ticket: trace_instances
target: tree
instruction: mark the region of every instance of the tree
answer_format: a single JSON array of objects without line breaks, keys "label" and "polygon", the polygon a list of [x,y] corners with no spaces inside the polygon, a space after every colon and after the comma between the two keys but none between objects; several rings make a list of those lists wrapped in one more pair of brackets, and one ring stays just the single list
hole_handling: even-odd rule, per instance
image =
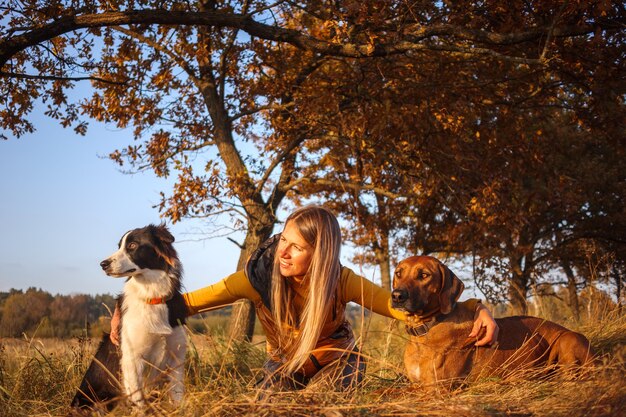
[{"label": "tree", "polygon": [[[330,169],[305,175],[315,193],[330,185],[327,197],[354,219],[365,219],[363,206],[373,207],[374,197],[363,200],[363,191],[377,187],[379,196],[387,192],[402,196],[413,209],[394,213],[394,218],[406,219],[406,233],[395,230],[395,235],[409,237],[395,242],[418,253],[477,254],[477,271],[484,290],[495,300],[510,299],[518,310],[525,311],[528,292],[548,283],[546,271],[559,263],[559,248],[590,235],[623,245],[624,208],[618,195],[623,195],[623,129],[616,127],[623,123],[623,38],[619,33],[598,31],[595,36],[556,41],[541,53],[552,56],[545,66],[537,66],[501,59],[468,59],[450,54],[401,56],[390,62],[384,59],[356,63],[344,59],[324,81],[324,97],[334,95],[332,121],[320,115],[308,119],[321,119],[335,135],[328,135],[328,143],[334,140],[333,154],[325,156]],[[496,30],[529,25],[529,19],[542,19],[537,13],[514,9],[506,17],[494,9],[473,10],[481,18],[469,24],[485,25]],[[378,167],[390,161],[395,175],[404,177],[385,189],[384,181],[373,179]],[[572,22],[584,17],[583,9],[553,9],[551,13]],[[536,46],[531,42],[512,45],[518,55],[533,56]],[[387,217],[373,211],[371,216],[384,226]],[[467,16],[462,3],[455,18]],[[318,144],[310,151],[318,155],[325,145]],[[514,55],[504,47],[498,50],[504,56]],[[378,237],[365,238],[375,247]],[[375,66],[378,77],[367,69]],[[583,163],[577,155],[589,155]]]},{"label": "tree", "polygon": [[[227,212],[233,216],[235,228],[247,228],[237,269],[241,269],[253,249],[270,236],[275,220],[275,211],[284,196],[283,184],[293,175],[292,151],[303,138],[299,135],[281,139],[278,132],[267,133],[257,125],[257,113],[281,110],[291,105],[280,100],[289,100],[288,91],[264,91],[261,58],[269,44],[241,35],[237,29],[212,30],[205,26],[194,27],[134,26],[127,28],[116,27],[93,31],[101,36],[103,47],[98,56],[93,54],[87,40],[77,56],[87,61],[98,60],[90,69],[94,92],[92,96],[77,105],[67,103],[63,89],[73,86],[69,79],[54,81],[48,98],[53,99],[48,114],[70,124],[77,120],[77,109],[94,119],[124,127],[133,125],[136,140],[148,135],[147,142],[111,153],[111,158],[121,164],[128,163],[135,170],[152,169],[158,176],[169,176],[171,168],[179,171],[178,180],[171,196],[164,195],[160,207],[164,214],[175,222],[185,217],[204,217]],[[251,335],[254,322],[250,303],[244,303],[233,325],[235,335]],[[274,66],[277,77],[301,82],[309,70],[299,65],[287,73]],[[217,4],[207,1],[198,5],[197,13],[211,14]],[[212,148],[208,158],[199,164],[196,159],[199,153]],[[66,113],[61,114],[54,105],[67,104]],[[251,4],[244,3],[239,10],[247,14]],[[67,64],[57,75],[61,78],[66,77]],[[75,128],[81,133],[86,125],[80,121]],[[48,65],[47,57],[39,56],[41,65]],[[68,42],[83,42],[80,34]],[[276,169],[282,165],[283,171],[276,176]],[[51,42],[64,43],[57,38]],[[173,4],[177,9],[185,6]],[[245,144],[236,145],[237,140]]]},{"label": "tree", "polygon": [[88,295],[82,294],[74,295],[56,295],[51,303],[49,307],[51,324],[53,326],[55,335],[60,337],[67,336],[75,329],[84,329],[90,323],[94,323],[100,316],[100,314],[94,316],[90,314],[90,308],[94,303],[94,299]]},{"label": "tree", "polygon": [[52,296],[46,292],[33,288],[29,288],[25,293],[17,292],[10,295],[4,302],[2,317],[0,321],[0,333],[6,337],[20,337],[23,333],[35,331],[40,321],[49,315],[49,307],[52,301]]},{"label": "tree", "polygon": [[[540,98],[536,104],[528,100],[525,106],[480,117],[480,126],[467,127],[468,132],[477,132],[469,147],[458,153],[483,165],[483,169],[477,170],[460,160],[446,166],[457,167],[449,176],[459,179],[461,185],[458,194],[465,207],[464,218],[470,221],[459,225],[451,236],[456,236],[468,244],[467,248],[477,255],[479,278],[484,290],[493,289],[489,296],[501,299],[502,284],[507,288],[508,296],[517,310],[524,312],[529,291],[540,286],[548,269],[560,265],[559,249],[574,241],[588,237],[592,227],[594,238],[619,240],[619,231],[624,229],[624,219],[618,220],[625,207],[616,198],[621,188],[620,174],[613,169],[623,170],[623,151],[611,135],[605,132],[603,125],[579,126],[577,112],[565,106],[555,105],[553,109],[541,104],[542,100],[551,101],[560,96],[556,94]],[[608,216],[617,221],[601,226],[601,219]],[[445,166],[440,166],[437,172],[446,172]],[[463,205],[456,208],[463,213]]]},{"label": "tree", "polygon": [[[619,38],[625,12],[622,5],[548,2],[521,2],[502,8],[498,2],[426,2],[416,5],[398,1],[295,2],[231,1],[203,1],[196,4],[175,1],[105,2],[84,1],[80,8],[63,1],[11,0],[4,9],[0,41],[0,74],[1,126],[19,136],[35,129],[27,119],[35,99],[48,104],[47,115],[84,135],[90,118],[134,129],[136,142],[110,156],[134,170],[150,169],[162,177],[177,173],[178,180],[170,196],[164,193],[160,211],[175,222],[187,217],[206,217],[226,212],[232,215],[234,227],[247,230],[238,264],[241,268],[250,252],[272,232],[277,210],[289,192],[309,193],[299,172],[324,172],[322,153],[332,151],[343,139],[334,142],[331,127],[318,122],[330,118],[333,108],[319,95],[320,85],[334,67],[367,61],[372,68],[401,57],[403,65],[396,68],[398,74],[404,74],[388,92],[400,90],[432,55],[430,67],[437,66],[434,60],[461,65],[493,66],[486,81],[478,71],[464,72],[465,80],[472,80],[473,89],[499,82],[510,70],[532,71],[554,64],[553,47],[573,41],[588,47],[591,36]],[[430,113],[451,126],[467,100],[454,103],[455,94],[446,94],[452,69],[445,68],[430,89],[443,88],[444,94],[433,101]],[[90,97],[75,100],[66,93],[81,81],[91,81],[93,92]],[[388,112],[415,121],[401,103],[392,100]],[[251,333],[250,312],[235,328],[237,334]],[[455,219],[464,208],[445,206],[445,219]],[[445,123],[432,122],[439,133],[428,137],[445,140]],[[410,166],[410,159],[394,159],[394,163]],[[386,136],[390,151],[397,141]],[[359,98],[374,93],[366,87]],[[614,99],[605,102],[615,112]],[[506,101],[506,92],[496,96]],[[421,87],[413,83],[411,92]]]}]

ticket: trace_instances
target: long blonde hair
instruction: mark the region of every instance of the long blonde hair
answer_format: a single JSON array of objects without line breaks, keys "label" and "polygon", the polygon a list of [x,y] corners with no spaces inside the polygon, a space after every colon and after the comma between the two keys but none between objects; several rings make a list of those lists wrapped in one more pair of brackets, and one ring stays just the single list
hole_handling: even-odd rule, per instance
[{"label": "long blonde hair", "polygon": [[[337,219],[333,213],[321,206],[306,206],[293,212],[287,219],[285,224],[292,222],[306,242],[315,249],[305,278],[308,282],[308,294],[301,314],[295,311],[292,302],[294,296],[293,291],[280,273],[279,256],[275,256],[272,276],[272,313],[280,346],[287,360],[284,366],[286,372],[291,373],[302,367],[315,347],[335,301],[341,270],[339,259],[341,244],[341,232]],[[289,329],[300,329],[298,336],[294,338]]]}]

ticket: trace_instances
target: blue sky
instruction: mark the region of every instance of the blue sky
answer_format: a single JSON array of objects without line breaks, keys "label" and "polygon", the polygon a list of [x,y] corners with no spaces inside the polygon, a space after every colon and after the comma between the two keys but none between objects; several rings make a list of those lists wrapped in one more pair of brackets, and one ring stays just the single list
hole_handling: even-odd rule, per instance
[{"label": "blue sky", "polygon": [[[159,202],[159,191],[169,193],[172,181],[158,178],[150,172],[131,175],[122,173],[117,165],[105,157],[113,150],[127,146],[133,140],[130,132],[91,121],[87,136],[79,136],[35,111],[31,117],[37,129],[35,133],[16,138],[7,134],[9,140],[0,142],[0,255],[0,291],[38,287],[53,294],[96,293],[118,294],[122,289],[124,280],[107,277],[100,269],[99,262],[116,250],[119,239],[127,230],[162,221],[154,205]],[[193,290],[213,283],[235,271],[240,249],[224,237],[200,240],[197,233],[210,227],[198,220],[187,219],[170,226],[185,272],[184,285],[187,290]],[[375,269],[364,269],[347,261],[349,248],[344,248],[343,263],[380,284]],[[242,241],[243,235],[234,235],[235,240]]]},{"label": "blue sky", "polygon": [[[36,111],[31,117],[38,131],[18,138],[9,135],[9,140],[0,143],[0,291],[38,287],[53,294],[100,293],[119,294],[125,280],[106,277],[98,263],[116,250],[119,239],[127,230],[162,221],[156,208],[151,208],[160,201],[159,191],[170,192],[172,181],[158,178],[150,172],[131,175],[122,173],[117,165],[106,157],[113,150],[127,146],[133,140],[130,132],[91,121],[87,136],[78,136],[70,129],[65,129]],[[213,283],[235,271],[240,249],[225,237],[199,240],[199,233],[211,228],[199,220],[187,219],[169,227],[176,238],[176,247],[185,269],[184,284],[186,290],[194,290]],[[348,260],[353,248],[343,246],[342,263],[380,285],[377,268],[355,265]],[[473,296],[471,281],[462,270],[455,269],[458,276],[465,281],[467,290],[463,298]],[[233,235],[240,242],[244,236]],[[226,217],[221,223],[228,224]]]},{"label": "blue sky", "polygon": [[[132,140],[130,132],[106,127],[102,124],[92,123],[86,137],[75,135],[72,130],[60,127],[56,122],[34,113],[37,132],[0,142],[0,232],[0,292],[14,288],[25,289],[32,286],[54,293],[106,293],[117,294],[123,288],[123,279],[114,279],[103,275],[98,263],[115,250],[122,234],[130,229],[161,221],[158,210],[151,207],[159,201],[159,191],[169,192],[171,182],[157,178],[151,173],[129,175],[122,173],[114,162],[105,158],[114,149],[128,145]],[[239,253],[238,248],[224,237],[199,241],[194,233],[204,225],[199,221],[186,220],[170,227],[177,240],[176,247],[185,268],[185,288],[191,290],[210,284],[234,271]]]}]

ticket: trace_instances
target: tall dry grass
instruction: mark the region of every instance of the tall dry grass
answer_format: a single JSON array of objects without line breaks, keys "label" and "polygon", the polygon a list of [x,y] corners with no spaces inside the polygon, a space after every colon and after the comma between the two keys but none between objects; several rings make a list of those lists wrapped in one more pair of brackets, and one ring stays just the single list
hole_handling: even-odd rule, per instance
[{"label": "tall dry grass", "polygon": [[[407,338],[401,327],[379,317],[363,320],[356,328],[362,342],[361,348],[368,358],[368,370],[363,384],[352,392],[337,392],[322,381],[303,391],[277,394],[259,402],[254,382],[259,378],[264,358],[263,343],[261,339],[248,343],[232,343],[223,334],[211,335],[189,334],[190,346],[186,368],[186,398],[183,406],[175,409],[165,401],[154,403],[148,413],[161,416],[219,416],[223,415],[256,416],[361,416],[365,415],[438,416],[626,416],[626,381],[624,377],[626,349],[626,316],[614,309],[567,326],[586,333],[600,356],[600,364],[584,375],[571,378],[537,378],[527,373],[511,375],[505,379],[487,378],[451,392],[425,391],[410,383],[403,375],[402,355]],[[87,338],[64,340],[30,338],[0,340],[0,416],[66,415],[70,403],[97,342]],[[123,405],[112,412],[113,417],[139,413]]]}]

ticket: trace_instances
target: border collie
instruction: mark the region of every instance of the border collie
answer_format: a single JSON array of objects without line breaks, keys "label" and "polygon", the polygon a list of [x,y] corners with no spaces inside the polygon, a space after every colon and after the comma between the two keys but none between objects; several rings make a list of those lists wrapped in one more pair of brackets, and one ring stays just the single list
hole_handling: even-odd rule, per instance
[{"label": "border collie", "polygon": [[[124,394],[136,405],[145,406],[150,387],[165,378],[171,400],[178,405],[182,400],[184,389],[183,380],[186,349],[186,338],[183,326],[187,312],[181,292],[182,267],[172,244],[175,239],[163,224],[158,226],[152,225],[127,232],[120,240],[118,250],[100,264],[105,273],[112,277],[127,277],[123,292],[116,304],[121,313],[120,348],[116,347],[110,340],[109,335],[105,334],[74,398],[71,405],[75,408],[93,408],[102,403],[110,410],[115,406],[120,396]],[[121,377],[123,392],[116,381]]]}]

